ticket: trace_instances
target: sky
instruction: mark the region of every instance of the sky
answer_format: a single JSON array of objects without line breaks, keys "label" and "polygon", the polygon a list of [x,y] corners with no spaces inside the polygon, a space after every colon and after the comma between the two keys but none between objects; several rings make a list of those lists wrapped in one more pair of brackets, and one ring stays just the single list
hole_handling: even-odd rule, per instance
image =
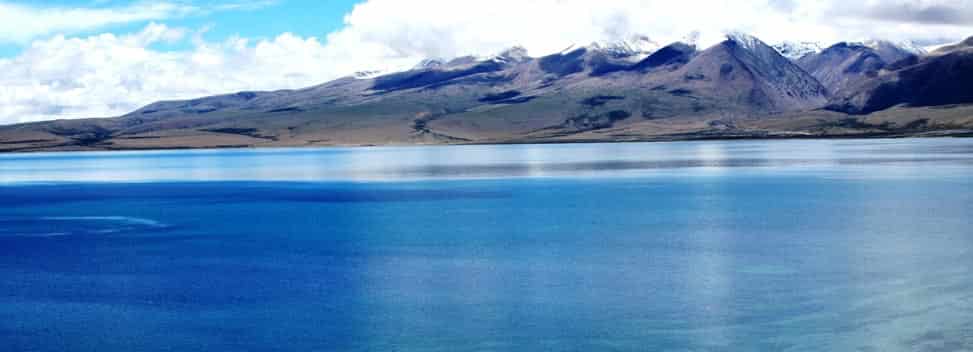
[{"label": "sky", "polygon": [[158,1],[84,0],[0,1],[0,124],[59,119],[119,116],[158,100],[185,99],[240,91],[302,88],[363,71],[394,71],[407,69],[425,58],[447,59],[465,55],[488,56],[516,45],[526,48],[533,57],[554,53],[572,45],[619,40],[642,34],[663,45],[695,36],[702,47],[718,43],[726,32],[747,32],[771,44],[783,41],[812,41],[827,45],[840,41],[879,39],[914,42],[926,46],[955,42],[973,35],[973,0],[563,0],[166,0]]}]

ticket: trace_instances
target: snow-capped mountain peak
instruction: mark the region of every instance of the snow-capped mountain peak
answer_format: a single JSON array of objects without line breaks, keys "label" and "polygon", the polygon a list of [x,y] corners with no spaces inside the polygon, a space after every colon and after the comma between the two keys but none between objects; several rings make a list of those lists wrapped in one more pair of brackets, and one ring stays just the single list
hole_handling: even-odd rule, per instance
[{"label": "snow-capped mountain peak", "polygon": [[754,51],[760,50],[767,45],[762,42],[762,41],[755,37],[751,35],[745,33],[739,32],[731,32],[726,34],[727,39],[736,43],[742,47],[749,50]]},{"label": "snow-capped mountain peak", "polygon": [[885,40],[870,39],[872,40],[867,40],[861,43],[863,45],[877,51],[881,51],[884,49],[893,48],[915,55],[924,55],[928,53],[923,47],[911,41],[902,41],[896,42]]},{"label": "snow-capped mountain peak", "polygon": [[480,55],[466,56],[455,59],[446,64],[451,67],[455,64],[468,64],[477,62],[492,61],[499,63],[507,63],[524,61],[531,58],[528,54],[527,49],[518,45],[506,49],[498,53],[490,55]]},{"label": "snow-capped mountain peak", "polygon": [[604,41],[592,43],[590,49],[604,52],[614,57],[620,58],[633,57],[641,58],[649,55],[657,50],[661,47],[658,43],[652,40],[648,36],[642,35],[633,35],[625,39],[614,41]]},{"label": "snow-capped mountain peak", "polygon": [[797,42],[793,41],[785,41],[771,46],[785,57],[792,60],[796,60],[808,55],[815,54],[821,52],[824,48],[819,42],[803,41]]}]

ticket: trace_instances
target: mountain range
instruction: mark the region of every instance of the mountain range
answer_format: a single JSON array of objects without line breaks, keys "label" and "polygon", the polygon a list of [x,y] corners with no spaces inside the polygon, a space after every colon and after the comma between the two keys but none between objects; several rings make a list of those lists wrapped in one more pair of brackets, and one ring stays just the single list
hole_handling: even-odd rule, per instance
[{"label": "mountain range", "polygon": [[536,58],[517,46],[489,58],[463,57],[448,60],[430,59],[405,72],[363,72],[305,89],[238,93],[187,100],[157,102],[122,116],[111,118],[48,121],[0,127],[0,151],[89,150],[289,146],[625,141],[704,139],[970,135],[973,125],[973,38],[931,52],[886,41],[835,44],[825,48],[815,43],[787,43],[771,46],[752,36],[736,33],[708,49],[680,41],[663,46],[642,35],[615,43],[595,43]]}]

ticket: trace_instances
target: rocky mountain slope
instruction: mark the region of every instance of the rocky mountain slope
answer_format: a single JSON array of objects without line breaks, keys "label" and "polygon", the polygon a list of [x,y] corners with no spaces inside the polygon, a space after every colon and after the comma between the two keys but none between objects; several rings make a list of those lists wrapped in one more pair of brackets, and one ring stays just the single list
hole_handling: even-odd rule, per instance
[{"label": "rocky mountain slope", "polygon": [[861,83],[858,88],[835,96],[834,101],[829,108],[838,111],[855,114],[865,114],[887,109],[897,105],[905,105],[914,107],[935,106],[945,106],[957,104],[967,104],[973,102],[973,37],[957,45],[941,49],[929,55],[903,60],[891,67],[876,74],[871,78]]},{"label": "rocky mountain slope", "polygon": [[857,86],[867,79],[876,77],[884,69],[914,61],[918,59],[919,55],[886,41],[874,41],[865,43],[850,43],[844,42],[833,45],[820,52],[807,55],[802,57],[795,62],[812,75],[828,88],[831,95],[840,96],[858,88]]},{"label": "rocky mountain slope", "polygon": [[[965,108],[929,113],[926,124],[911,126],[900,109],[864,118],[847,115],[872,112],[902,103],[920,106],[973,101],[962,91],[943,96],[942,91],[973,81],[963,75],[970,61],[966,46],[919,57],[907,54],[893,64],[889,62],[902,52],[879,46],[839,44],[818,53],[808,53],[795,62],[753,36],[734,34],[721,43],[699,51],[693,44],[674,43],[660,48],[646,37],[634,37],[620,43],[595,43],[539,58],[530,57],[523,48],[514,48],[488,58],[462,57],[450,60],[427,60],[408,71],[385,74],[366,72],[304,89],[267,92],[246,92],[181,101],[157,102],[117,118],[42,122],[0,127],[0,151],[336,145],[657,140],[704,138],[750,138],[846,135],[898,135],[970,128]],[[915,97],[907,95],[916,86],[929,93]]]}]

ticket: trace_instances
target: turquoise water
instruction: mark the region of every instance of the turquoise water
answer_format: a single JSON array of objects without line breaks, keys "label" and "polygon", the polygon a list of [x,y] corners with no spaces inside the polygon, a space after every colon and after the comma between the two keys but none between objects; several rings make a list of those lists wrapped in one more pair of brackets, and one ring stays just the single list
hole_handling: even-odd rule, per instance
[{"label": "turquoise water", "polygon": [[17,154],[0,155],[0,351],[954,351],[973,349],[973,139],[911,139],[905,140],[758,141],[604,144]]}]

